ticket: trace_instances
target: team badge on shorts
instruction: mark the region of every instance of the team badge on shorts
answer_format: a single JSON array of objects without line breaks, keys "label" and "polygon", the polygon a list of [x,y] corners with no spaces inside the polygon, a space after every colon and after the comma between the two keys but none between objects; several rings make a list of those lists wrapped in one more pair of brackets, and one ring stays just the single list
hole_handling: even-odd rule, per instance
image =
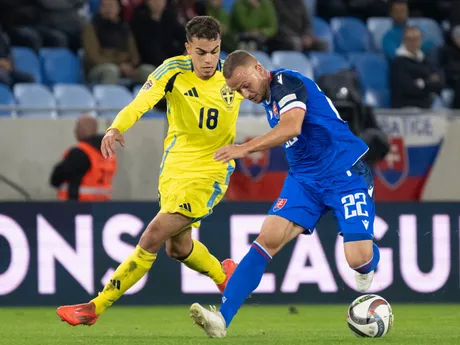
[{"label": "team badge on shorts", "polygon": [[154,84],[152,80],[147,80],[144,85],[143,84],[142,90],[146,91],[150,90],[150,89],[153,85]]},{"label": "team badge on shorts", "polygon": [[274,207],[273,206],[273,211],[275,212],[283,208],[285,205],[287,201],[287,199],[285,198],[278,198],[278,199]]}]

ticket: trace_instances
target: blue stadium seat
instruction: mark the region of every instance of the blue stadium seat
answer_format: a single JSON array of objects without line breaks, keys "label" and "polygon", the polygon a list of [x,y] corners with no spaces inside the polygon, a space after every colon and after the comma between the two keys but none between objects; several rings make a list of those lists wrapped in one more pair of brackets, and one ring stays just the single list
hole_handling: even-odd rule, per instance
[{"label": "blue stadium seat", "polygon": [[322,75],[334,73],[340,70],[350,68],[350,63],[340,55],[336,53],[312,52],[310,55],[310,60],[312,64],[314,72],[315,79]]},{"label": "blue stadium seat", "polygon": [[[58,109],[58,115],[65,116],[78,116],[83,113],[88,113],[94,115],[95,101],[90,91],[86,87],[82,85],[70,84],[57,84],[53,86],[54,97],[55,97]],[[80,108],[80,111],[75,109]]]},{"label": "blue stadium seat", "polygon": [[424,40],[429,40],[434,42],[438,46],[442,46],[444,43],[444,38],[442,30],[440,26],[437,22],[430,18],[426,18],[420,17],[422,18],[410,18],[408,22],[409,25],[413,25],[418,27],[422,31]]},{"label": "blue stadium seat", "polygon": [[300,52],[288,51],[276,51],[272,53],[272,60],[275,68],[285,68],[295,70],[301,73],[311,79],[313,79],[313,70],[311,64],[307,58],[304,54]]},{"label": "blue stadium seat", "polygon": [[328,23],[323,19],[318,17],[314,17],[313,20],[313,26],[314,34],[316,37],[325,41],[328,43],[328,50],[326,51],[333,52],[334,50],[334,40],[333,36],[332,31]]},{"label": "blue stadium seat", "polygon": [[251,51],[250,53],[255,56],[255,57],[266,69],[270,70],[274,69],[273,64],[269,55],[266,53],[262,51]]},{"label": "blue stadium seat", "polygon": [[379,54],[371,53],[352,53],[347,57],[353,67],[355,67],[360,76],[361,83],[364,90],[370,89],[378,91],[387,90],[389,89],[388,80],[388,64],[385,58]]},{"label": "blue stadium seat", "polygon": [[117,85],[95,85],[93,88],[93,95],[96,101],[98,109],[98,115],[105,117],[115,117],[117,113],[132,101],[133,97],[132,93],[128,91],[125,87]]},{"label": "blue stadium seat", "polygon": [[220,54],[220,59],[221,59],[225,60],[228,55],[228,53],[223,51],[221,51]]},{"label": "blue stadium seat", "polygon": [[222,7],[225,11],[230,12],[231,12],[233,5],[235,1],[236,0],[223,0],[222,3]]},{"label": "blue stadium seat", "polygon": [[351,17],[336,17],[331,19],[331,27],[334,37],[334,41],[335,51],[339,53],[362,52],[373,50],[373,44],[371,36],[365,24],[359,19]]},{"label": "blue stadium seat", "polygon": [[[244,99],[246,100],[243,100],[240,107],[240,111],[241,115],[245,116],[252,115],[257,111],[257,105],[248,100]],[[262,107],[260,106],[261,107],[260,111],[263,111]]]},{"label": "blue stadium seat", "polygon": [[390,96],[390,92],[387,90],[376,91],[374,90],[367,90],[364,95],[364,103],[369,106],[377,108],[391,108]]},{"label": "blue stadium seat", "polygon": [[454,99],[455,93],[453,89],[443,89],[441,92],[441,97],[445,107],[450,108],[452,107],[452,104]]},{"label": "blue stadium seat", "polygon": [[49,84],[63,83],[70,84],[74,84],[79,82],[81,76],[80,61],[71,51],[65,48],[42,48],[39,53],[41,59],[44,77],[44,83]]},{"label": "blue stadium seat", "polygon": [[12,55],[13,61],[15,68],[20,71],[29,73],[33,75],[37,83],[41,83],[42,81],[41,69],[39,60],[35,53],[32,49],[25,47],[12,47],[11,52],[12,50]]},{"label": "blue stadium seat", "polygon": [[56,102],[50,90],[45,85],[30,83],[18,83],[13,87],[16,102],[19,106],[30,107],[30,110],[18,110],[17,112],[18,116],[23,116],[52,117],[56,116],[55,107],[56,109]]},{"label": "blue stadium seat", "polygon": [[100,4],[100,0],[89,0],[89,4],[91,13],[97,13],[99,10]]},{"label": "blue stadium seat", "polygon": [[374,45],[378,51],[382,51],[382,43],[384,35],[392,28],[392,22],[391,18],[387,17],[372,17],[367,20],[367,27],[373,39]]},{"label": "blue stadium seat", "polygon": [[[15,102],[14,97],[10,89],[4,85],[0,84],[0,105],[5,106],[14,106]],[[13,112],[12,110],[0,110],[0,117],[5,116],[10,116],[14,113]]]}]

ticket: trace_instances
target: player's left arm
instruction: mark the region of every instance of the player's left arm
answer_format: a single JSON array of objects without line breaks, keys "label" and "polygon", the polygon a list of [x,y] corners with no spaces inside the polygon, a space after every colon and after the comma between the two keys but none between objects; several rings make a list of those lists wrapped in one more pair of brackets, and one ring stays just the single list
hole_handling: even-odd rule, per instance
[{"label": "player's left arm", "polygon": [[250,153],[260,151],[278,146],[286,142],[299,135],[300,135],[305,116],[307,96],[307,91],[303,82],[299,79],[295,77],[283,74],[278,80],[272,90],[272,95],[279,106],[279,110],[280,122],[272,129],[266,133],[241,145],[230,145],[222,148],[215,153],[215,160],[226,162],[235,158],[241,158]]}]

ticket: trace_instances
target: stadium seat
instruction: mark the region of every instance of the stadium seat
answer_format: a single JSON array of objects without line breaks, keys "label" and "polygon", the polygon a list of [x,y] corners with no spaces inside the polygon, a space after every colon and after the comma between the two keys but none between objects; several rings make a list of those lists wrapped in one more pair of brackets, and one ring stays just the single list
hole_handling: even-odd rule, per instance
[{"label": "stadium seat", "polygon": [[326,51],[333,52],[334,50],[334,41],[332,32],[330,27],[328,23],[323,19],[318,17],[314,17],[313,20],[313,26],[314,34],[316,37],[325,41],[328,43],[328,50]]},{"label": "stadium seat", "polygon": [[373,50],[373,43],[369,32],[365,24],[359,19],[351,17],[336,17],[331,19],[331,27],[334,37],[334,43],[335,51],[339,53],[362,52]]},{"label": "stadium seat", "polygon": [[225,60],[228,55],[228,53],[223,51],[221,51],[220,54],[220,59],[221,59]]},{"label": "stadium seat", "polygon": [[443,89],[441,92],[441,96],[442,100],[446,107],[451,108],[454,98],[455,94],[454,90],[450,89]]},{"label": "stadium seat", "polygon": [[384,35],[392,28],[392,22],[391,18],[387,17],[372,17],[367,20],[367,27],[373,39],[374,45],[378,51],[382,51],[382,43]]},{"label": "stadium seat", "polygon": [[285,68],[295,70],[301,73],[311,79],[313,79],[313,70],[311,64],[307,58],[304,54],[300,52],[288,51],[276,51],[272,53],[272,61],[276,69],[277,68]]},{"label": "stadium seat", "polygon": [[360,76],[361,83],[364,90],[370,89],[378,91],[387,90],[389,89],[388,80],[388,64],[384,57],[378,54],[372,53],[351,53],[348,57],[349,62],[355,67]]},{"label": "stadium seat", "polygon": [[270,70],[274,69],[273,64],[268,54],[262,51],[252,51],[251,54],[253,54],[256,58],[266,69]]},{"label": "stadium seat", "polygon": [[59,83],[74,84],[79,82],[81,76],[80,61],[71,51],[65,48],[42,48],[39,53],[41,59],[44,77],[44,84],[54,84]]},{"label": "stadium seat", "polygon": [[[240,114],[244,116],[254,115],[257,109],[256,110],[257,105],[246,99],[242,101],[240,108]],[[261,108],[263,107],[261,106],[260,106]],[[261,109],[260,109],[261,111],[263,110]]]},{"label": "stadium seat", "polygon": [[421,17],[419,18],[410,18],[408,22],[409,25],[413,25],[418,27],[422,31],[424,40],[429,40],[434,42],[436,46],[442,46],[444,43],[444,39],[442,30],[440,26],[437,22],[430,18],[425,18]]},{"label": "stadium seat", "polygon": [[23,116],[52,117],[56,116],[56,110],[55,112],[56,104],[55,100],[49,89],[45,85],[30,83],[18,83],[13,88],[17,106],[30,107],[30,110],[18,110],[17,112],[18,116]]},{"label": "stadium seat", "polygon": [[226,12],[230,13],[232,9],[233,5],[235,1],[236,0],[223,0],[222,3],[222,7]]},{"label": "stadium seat", "polygon": [[91,13],[95,14],[96,13],[99,11],[100,4],[100,0],[89,0],[89,4]]},{"label": "stadium seat", "polygon": [[[14,106],[15,102],[14,97],[10,89],[4,85],[0,84],[0,105],[5,106]],[[10,116],[15,112],[12,110],[0,110],[0,117],[5,116]]]},{"label": "stadium seat", "polygon": [[334,73],[342,69],[350,68],[350,63],[340,55],[336,53],[312,52],[310,55],[310,60],[312,64],[314,72],[315,79],[322,75]]},{"label": "stadium seat", "polygon": [[117,85],[95,85],[93,88],[93,95],[96,101],[97,106],[99,115],[105,117],[115,117],[117,113],[132,101],[133,95],[125,87]]},{"label": "stadium seat", "polygon": [[16,69],[20,71],[29,73],[33,75],[37,83],[41,83],[42,81],[41,69],[39,60],[35,53],[32,49],[25,47],[12,47],[11,51],[14,65]]},{"label": "stadium seat", "polygon": [[376,91],[374,90],[367,90],[364,95],[364,103],[369,106],[377,108],[391,108],[390,95],[389,91],[387,90]]},{"label": "stadium seat", "polygon": [[63,116],[78,116],[83,113],[88,113],[94,115],[95,102],[93,97],[90,91],[86,87],[82,85],[70,84],[57,84],[53,86],[54,97],[55,97],[58,110],[58,115]]}]

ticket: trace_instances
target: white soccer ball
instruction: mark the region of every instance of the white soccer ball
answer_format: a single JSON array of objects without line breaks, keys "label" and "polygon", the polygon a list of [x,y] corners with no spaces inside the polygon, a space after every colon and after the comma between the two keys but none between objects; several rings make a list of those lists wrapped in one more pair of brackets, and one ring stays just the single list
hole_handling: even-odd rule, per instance
[{"label": "white soccer ball", "polygon": [[348,326],[355,335],[359,337],[369,337],[373,338],[382,337],[386,335],[393,325],[394,317],[390,304],[383,298],[377,295],[369,294],[358,297],[349,306],[347,317]]}]

